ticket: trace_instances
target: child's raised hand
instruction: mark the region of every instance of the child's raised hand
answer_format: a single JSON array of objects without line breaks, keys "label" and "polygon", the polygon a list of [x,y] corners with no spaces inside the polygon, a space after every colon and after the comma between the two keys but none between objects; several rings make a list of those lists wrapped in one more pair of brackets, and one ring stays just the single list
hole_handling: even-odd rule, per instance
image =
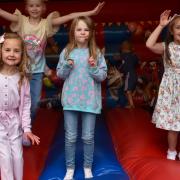
[{"label": "child's raised hand", "polygon": [[160,24],[163,28],[164,27],[171,21],[171,17],[169,16],[171,12],[171,10],[165,10],[160,16]]},{"label": "child's raised hand", "polygon": [[96,15],[100,12],[103,7],[105,3],[106,2],[99,2],[97,6],[94,8],[93,13],[95,15]]},{"label": "child's raised hand", "polygon": [[96,65],[96,62],[92,56],[91,56],[88,61],[89,65],[93,67],[97,66]]},{"label": "child's raised hand", "polygon": [[33,132],[26,132],[24,133],[27,137],[27,138],[31,140],[32,144],[33,145],[37,144],[38,146],[40,142],[40,138],[32,133]]}]

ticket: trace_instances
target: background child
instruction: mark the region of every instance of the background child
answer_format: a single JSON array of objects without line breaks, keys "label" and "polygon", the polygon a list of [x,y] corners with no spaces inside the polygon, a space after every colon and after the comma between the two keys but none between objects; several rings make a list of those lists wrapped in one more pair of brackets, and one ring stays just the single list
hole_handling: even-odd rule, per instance
[{"label": "background child", "polygon": [[[180,89],[180,38],[179,33],[180,35],[180,15],[175,15],[172,19],[169,17],[171,10],[166,10],[161,14],[160,18],[160,22],[156,29],[152,33],[148,39],[146,45],[149,49],[158,54],[164,54],[164,72],[161,83],[159,88],[159,92],[157,101],[153,115],[153,121],[156,125],[156,127],[168,130],[168,144],[169,148],[167,152],[167,159],[175,160],[177,154],[176,149],[178,137],[178,134],[180,130],[180,93],[179,95]],[[163,29],[168,24],[168,31],[166,41],[165,43],[158,43],[157,40],[159,36]],[[178,154],[179,158],[180,158],[180,153]]]},{"label": "background child", "polygon": [[19,180],[23,180],[23,172],[22,139],[23,132],[32,142],[32,144],[39,144],[39,138],[31,133],[30,116],[30,92],[29,83],[26,72],[28,67],[28,61],[23,41],[20,36],[14,33],[6,33],[5,35],[1,36],[0,41],[1,45],[0,70],[0,99],[1,97],[0,106],[0,160],[1,176],[1,180],[12,180],[14,179]]},{"label": "background child", "polygon": [[94,143],[94,130],[95,126],[96,114],[100,114],[102,106],[101,97],[101,82],[106,78],[107,74],[107,68],[104,57],[97,48],[95,40],[95,32],[94,25],[91,19],[87,17],[80,17],[75,19],[74,19],[71,25],[69,35],[69,39],[70,41],[66,47],[60,55],[60,59],[57,68],[57,75],[61,78],[65,79],[62,94],[62,103],[64,112],[65,130],[65,149],[66,163],[67,171],[64,180],[73,179],[73,176],[75,168],[75,149],[76,144],[78,119],[79,115],[81,115],[82,121],[82,139],[84,143],[84,168],[85,178],[90,178],[93,176],[91,170],[93,161]]},{"label": "background child", "polygon": [[128,108],[134,108],[134,104],[132,96],[132,94],[136,87],[137,81],[137,77],[136,68],[139,62],[139,60],[135,53],[133,51],[132,45],[129,41],[125,41],[121,44],[120,53],[120,58],[122,62],[122,64],[120,70],[124,75],[125,82],[124,87],[125,85],[124,90],[125,90],[128,101]]},{"label": "background child", "polygon": [[20,11],[16,10],[14,14],[9,13],[1,9],[0,10],[0,17],[12,22],[10,27],[13,32],[17,32],[24,40],[26,44],[27,48],[28,54],[31,60],[31,66],[32,78],[30,83],[31,97],[31,117],[34,121],[39,100],[41,95],[42,81],[43,74],[45,67],[45,49],[47,38],[50,37],[56,33],[60,24],[62,24],[76,17],[81,16],[89,16],[98,14],[103,7],[104,3],[99,3],[93,10],[84,12],[78,12],[59,17],[57,12],[54,12],[48,15],[46,19],[42,19],[42,14],[46,11],[45,0],[25,0],[25,7],[30,17],[23,16]]}]

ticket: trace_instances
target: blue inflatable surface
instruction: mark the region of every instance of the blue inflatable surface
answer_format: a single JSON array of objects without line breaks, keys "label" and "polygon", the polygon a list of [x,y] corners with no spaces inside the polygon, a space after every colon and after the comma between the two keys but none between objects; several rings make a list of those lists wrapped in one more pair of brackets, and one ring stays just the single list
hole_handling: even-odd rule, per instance
[{"label": "blue inflatable surface", "polygon": [[[93,173],[94,177],[91,179],[96,180],[129,180],[128,176],[124,171],[120,165],[116,157],[115,152],[113,148],[112,142],[104,121],[103,118],[99,117],[97,119],[95,137],[95,149],[94,158]],[[42,180],[62,180],[65,174],[65,168],[64,145],[64,131],[62,125],[57,133],[56,137],[49,152],[45,166],[39,179]],[[76,161],[76,169],[74,179],[76,180],[80,180],[84,179],[82,162],[83,158],[81,135],[79,135],[77,144]],[[81,132],[80,128],[78,132]]]}]

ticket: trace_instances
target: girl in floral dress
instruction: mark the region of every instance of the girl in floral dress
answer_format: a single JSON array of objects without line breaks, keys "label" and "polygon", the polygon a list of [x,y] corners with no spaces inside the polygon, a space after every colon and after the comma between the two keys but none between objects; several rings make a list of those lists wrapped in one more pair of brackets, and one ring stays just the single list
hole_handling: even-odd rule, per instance
[{"label": "girl in floral dress", "polygon": [[[177,153],[176,148],[177,146],[178,136],[180,129],[180,15],[175,14],[172,18],[169,16],[171,11],[166,9],[160,16],[160,23],[152,33],[148,39],[146,45],[149,49],[158,54],[163,54],[164,60],[164,72],[162,80],[159,89],[159,93],[158,98],[152,119],[153,123],[155,123],[157,128],[168,130],[168,144],[167,159],[175,160]],[[165,42],[157,42],[160,34],[164,27],[168,26],[167,38]],[[180,160],[180,152],[178,156]]]}]

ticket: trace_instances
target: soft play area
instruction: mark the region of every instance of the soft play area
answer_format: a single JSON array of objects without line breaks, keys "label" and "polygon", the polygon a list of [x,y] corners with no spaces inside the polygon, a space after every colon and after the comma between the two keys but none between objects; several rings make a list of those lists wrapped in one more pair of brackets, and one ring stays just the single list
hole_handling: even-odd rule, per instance
[{"label": "soft play area", "polygon": [[[104,53],[108,66],[116,66],[116,58],[119,54],[119,49],[122,42],[127,40],[131,41],[134,51],[139,59],[139,64],[137,68],[138,82],[133,97],[135,108],[125,108],[127,104],[127,100],[123,90],[123,83],[117,88],[108,85],[108,77],[102,84],[102,99],[103,105],[102,114],[97,117],[95,135],[95,146],[93,170],[93,180],[180,180],[180,160],[172,161],[166,159],[167,143],[167,132],[163,130],[155,128],[155,126],[151,121],[152,113],[156,102],[159,84],[163,73],[162,57],[152,53],[146,48],[145,43],[149,35],[158,24],[160,13],[166,9],[171,9],[173,14],[178,13],[180,5],[178,0],[165,1],[161,0],[117,0],[107,0],[102,12],[97,16],[92,16],[96,24],[96,36],[97,44]],[[42,96],[39,106],[37,117],[33,126],[33,130],[41,139],[40,146],[24,147],[24,180],[63,180],[65,172],[63,113],[60,100],[63,81],[57,78],[55,70],[59,58],[59,54],[68,42],[68,35],[69,23],[61,26],[57,34],[47,41],[46,58],[48,67],[52,69],[53,73],[51,77],[44,76]],[[95,7],[98,1],[92,0],[82,1],[84,0],[58,0],[48,0],[47,13],[56,10],[63,15],[76,11],[86,10]],[[84,179],[82,167],[82,147],[81,134],[79,134],[77,145],[76,160],[75,180],[80,180]],[[23,10],[23,6],[21,1],[0,1],[0,7],[12,12],[17,8]],[[10,25],[1,19],[2,31]],[[166,28],[161,35],[161,40],[163,40],[166,34]]]}]

